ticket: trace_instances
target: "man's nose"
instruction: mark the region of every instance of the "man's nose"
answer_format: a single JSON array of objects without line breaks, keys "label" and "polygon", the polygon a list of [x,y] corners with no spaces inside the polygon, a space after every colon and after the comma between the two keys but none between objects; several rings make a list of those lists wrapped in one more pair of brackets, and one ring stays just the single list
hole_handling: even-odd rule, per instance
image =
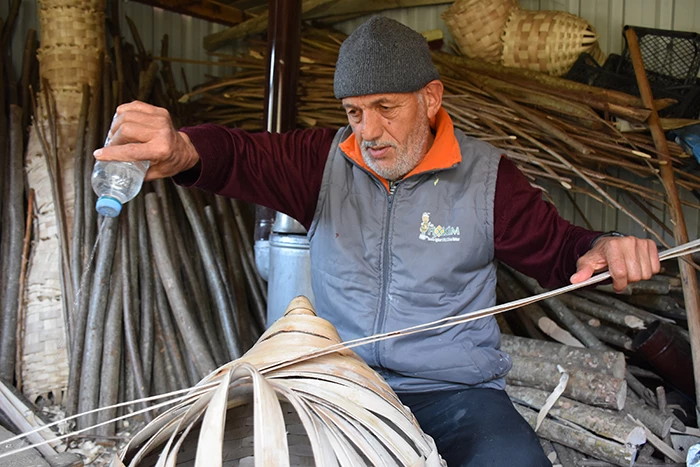
[{"label": "man's nose", "polygon": [[371,141],[380,139],[383,133],[383,129],[381,119],[377,112],[371,111],[365,111],[363,116],[362,139],[365,141]]}]

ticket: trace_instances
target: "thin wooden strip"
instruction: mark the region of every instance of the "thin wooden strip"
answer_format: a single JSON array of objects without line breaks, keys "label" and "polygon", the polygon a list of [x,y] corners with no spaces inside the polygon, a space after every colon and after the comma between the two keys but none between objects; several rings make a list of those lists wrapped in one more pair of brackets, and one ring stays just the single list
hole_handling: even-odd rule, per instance
[{"label": "thin wooden strip", "polygon": [[257,467],[272,465],[283,467],[289,467],[289,449],[287,443],[285,424],[279,402],[273,388],[265,380],[256,368],[246,363],[242,363],[233,369],[232,377],[236,379],[244,375],[249,375],[253,379],[254,397],[253,403],[254,409],[255,463]]},{"label": "thin wooden strip", "polygon": [[329,441],[325,430],[322,430],[317,418],[313,417],[312,412],[302,398],[284,385],[274,380],[269,380],[270,383],[277,393],[285,397],[295,409],[302,422],[311,445],[314,456],[315,464],[331,467],[338,467],[338,462]]},{"label": "thin wooden strip", "polygon": [[325,419],[334,424],[338,432],[342,434],[348,444],[348,449],[353,448],[358,450],[367,461],[365,464],[380,467],[397,467],[401,465],[394,462],[388,450],[383,447],[362,425],[338,408],[334,407],[330,407],[325,404],[318,403],[312,405],[316,412],[323,415]]},{"label": "thin wooden strip", "polygon": [[[302,379],[292,379],[284,383],[298,391],[305,394],[307,399],[321,405],[332,407],[343,412],[348,416],[360,422],[388,447],[394,455],[405,465],[410,465],[418,460],[418,455],[408,442],[399,434],[389,427],[379,419],[374,418],[363,405],[359,405],[353,399],[357,400],[357,395],[348,397],[354,391],[359,389],[326,382],[318,381],[313,384]],[[370,397],[371,391],[366,391],[366,396]]]}]

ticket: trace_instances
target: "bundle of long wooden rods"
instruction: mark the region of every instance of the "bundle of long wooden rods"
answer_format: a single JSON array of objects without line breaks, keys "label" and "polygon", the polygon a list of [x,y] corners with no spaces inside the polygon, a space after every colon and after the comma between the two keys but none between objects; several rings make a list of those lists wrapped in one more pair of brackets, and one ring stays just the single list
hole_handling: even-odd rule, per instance
[{"label": "bundle of long wooden rods", "polygon": [[[114,66],[105,61],[104,86],[83,108],[83,119],[90,122],[85,142],[76,155],[84,171],[75,177],[82,193],[81,200],[76,202],[75,231],[82,239],[81,246],[74,250],[72,277],[80,277],[71,329],[71,374],[66,405],[69,413],[83,412],[119,402],[189,387],[218,366],[238,357],[253,344],[264,328],[266,292],[252,262],[250,211],[237,202],[178,187],[168,180],[145,184],[141,192],[117,218],[97,218],[94,211],[95,198],[89,181],[93,163],[92,152],[103,139],[117,104],[135,99],[150,102],[169,109],[177,121],[183,112],[169,62],[160,68],[142,46],[137,31],[129,21],[137,47],[125,43],[113,24]],[[117,427],[112,422],[100,428],[100,436],[113,436]],[[96,414],[78,419],[78,426],[88,426],[98,420]],[[111,419],[115,414],[106,410],[100,414],[99,421]],[[168,39],[166,35],[160,54],[167,57]]]},{"label": "bundle of long wooden rods", "polygon": [[[113,50],[101,60],[102,84],[91,90],[85,85],[75,152],[75,212],[72,238],[60,240],[69,247],[64,259],[67,273],[61,279],[71,282],[73,294],[62,298],[71,304],[66,330],[71,371],[66,398],[62,401],[70,414],[191,386],[215,368],[242,355],[265,329],[266,286],[257,273],[252,254],[252,212],[249,205],[176,186],[170,180],[144,184],[142,191],[115,219],[101,218],[95,213],[95,198],[90,181],[94,160],[91,153],[103,143],[117,105],[137,98],[169,109],[177,125],[185,114],[169,62],[155,62],[141,44],[138,33],[129,20],[135,46],[124,41],[118,25],[111,23]],[[0,377],[21,389],[21,354],[17,339],[23,338],[21,300],[31,229],[32,196],[24,189],[23,150],[31,108],[23,113],[18,104],[28,100],[36,51],[35,31],[29,32],[21,92],[16,93],[17,81],[11,73],[10,57],[2,53],[1,67],[0,139],[7,148],[0,152],[6,158],[0,182],[2,216],[0,285]],[[78,419],[79,427],[112,419],[115,413],[108,411]],[[119,427],[111,422],[91,435],[111,437]],[[51,98],[34,104],[50,117]],[[160,55],[167,56],[169,38],[165,37]],[[45,152],[50,156],[55,148],[47,137]],[[8,31],[12,29],[13,17],[4,25]],[[6,51],[6,40],[1,41],[0,48]]]},{"label": "bundle of long wooden rods", "polygon": [[10,44],[19,12],[20,0],[14,0],[8,16],[2,24],[0,39],[0,146],[0,228],[0,379],[11,381],[20,376],[16,354],[20,335],[17,331],[21,323],[22,294],[30,241],[32,212],[35,208],[33,201],[33,193],[26,191],[23,167],[24,151],[26,146],[32,109],[30,102],[30,87],[36,83],[38,65],[36,60],[37,40],[36,31],[32,29],[27,32],[21,70],[19,74],[14,70]]}]

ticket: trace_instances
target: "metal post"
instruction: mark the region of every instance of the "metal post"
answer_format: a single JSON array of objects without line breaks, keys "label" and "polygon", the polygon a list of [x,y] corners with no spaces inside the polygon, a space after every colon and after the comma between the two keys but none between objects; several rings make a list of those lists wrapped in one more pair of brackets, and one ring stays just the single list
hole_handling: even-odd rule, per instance
[{"label": "metal post", "polygon": [[[296,96],[299,67],[301,23],[301,0],[269,0],[268,50],[267,81],[265,115],[267,130],[271,132],[283,132],[295,129],[296,113]],[[268,300],[267,321],[269,325],[281,316],[292,298],[298,295],[305,295],[313,302],[310,279],[309,245],[304,227],[295,220],[279,212],[275,216],[275,220],[269,240],[256,238],[256,263],[270,262],[267,270],[268,290]],[[265,217],[271,215],[262,208],[256,211],[256,226],[265,222]],[[269,254],[269,261],[265,259],[266,250]]]}]

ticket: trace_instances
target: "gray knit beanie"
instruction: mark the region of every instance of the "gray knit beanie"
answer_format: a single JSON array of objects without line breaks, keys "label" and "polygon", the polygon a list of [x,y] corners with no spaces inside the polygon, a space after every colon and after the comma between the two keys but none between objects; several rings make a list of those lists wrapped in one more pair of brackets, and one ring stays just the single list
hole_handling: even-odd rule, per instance
[{"label": "gray knit beanie", "polygon": [[354,31],[341,45],[335,69],[334,84],[335,97],[339,99],[356,96],[383,93],[403,93],[417,91],[433,80],[439,79],[439,75],[432,62],[430,50],[424,37],[412,29],[394,20],[381,16],[374,16]]}]

